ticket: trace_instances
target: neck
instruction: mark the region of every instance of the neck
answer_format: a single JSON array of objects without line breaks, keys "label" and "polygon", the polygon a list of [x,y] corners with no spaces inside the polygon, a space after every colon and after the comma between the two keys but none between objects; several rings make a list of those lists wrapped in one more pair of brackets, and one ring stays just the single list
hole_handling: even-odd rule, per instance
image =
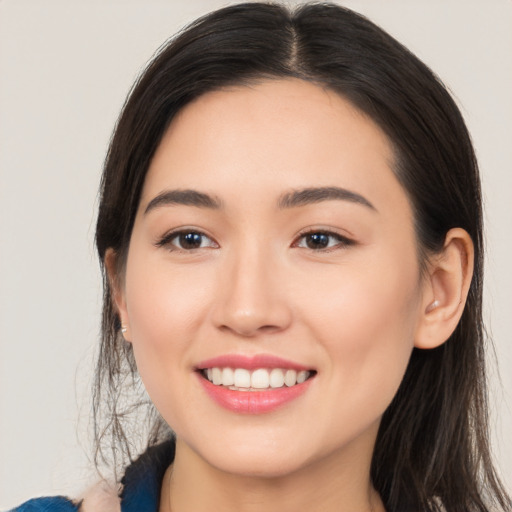
[{"label": "neck", "polygon": [[276,477],[258,477],[227,473],[209,464],[187,445],[177,440],[176,457],[163,482],[161,512],[194,512],[214,509],[229,512],[295,512],[299,510],[307,510],[311,512],[385,512],[378,493],[373,489],[370,480],[371,449],[362,454],[360,447],[356,450],[344,449],[344,453],[332,453],[322,459],[306,465],[290,474]]}]

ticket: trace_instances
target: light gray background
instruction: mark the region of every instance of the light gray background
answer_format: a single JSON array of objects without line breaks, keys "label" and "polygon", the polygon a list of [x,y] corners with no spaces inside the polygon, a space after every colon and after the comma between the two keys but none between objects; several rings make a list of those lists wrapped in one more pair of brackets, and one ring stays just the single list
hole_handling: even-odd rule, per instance
[{"label": "light gray background", "polygon": [[[99,330],[100,278],[92,240],[97,202],[96,195],[102,162],[113,125],[130,85],[154,50],[179,28],[201,14],[230,2],[211,0],[166,1],[0,0],[0,510],[35,495],[77,492],[91,480],[87,425],[89,413],[88,388],[91,378],[91,366]],[[512,187],[512,4],[510,0],[437,0],[356,0],[343,3],[369,16],[404,43],[436,71],[455,94],[471,129],[481,165],[486,203],[488,250],[486,292],[486,317],[490,319],[501,373],[502,387],[496,382],[496,371],[492,370],[492,420],[494,448],[508,489],[512,489],[512,279],[511,262],[512,208],[510,204]]]}]

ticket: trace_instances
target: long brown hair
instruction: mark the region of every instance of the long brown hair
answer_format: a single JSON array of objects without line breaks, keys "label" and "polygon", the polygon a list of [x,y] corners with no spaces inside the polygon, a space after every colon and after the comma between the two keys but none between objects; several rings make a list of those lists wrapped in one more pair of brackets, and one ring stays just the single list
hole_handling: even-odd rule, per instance
[{"label": "long brown hair", "polygon": [[[415,349],[398,392],[382,418],[371,467],[371,478],[388,510],[467,511],[512,510],[511,503],[494,470],[489,449],[486,382],[484,352],[486,343],[482,319],[483,236],[480,182],[476,159],[463,118],[448,92],[434,73],[397,41],[367,19],[347,9],[331,4],[307,4],[291,10],[276,4],[250,3],[223,8],[200,19],[163,47],[134,86],[118,120],[105,163],[96,236],[97,249],[103,266],[106,250],[113,247],[121,264],[126,256],[143,182],[153,155],[163,135],[176,113],[196,97],[227,85],[248,83],[263,78],[295,77],[321,85],[339,93],[376,122],[387,135],[393,147],[397,164],[394,171],[413,205],[420,263],[425,263],[427,255],[440,250],[449,229],[460,226],[470,234],[475,248],[475,268],[467,303],[460,322],[450,339],[438,348],[430,351]],[[148,446],[173,435],[143,393],[131,347],[122,340],[108,280],[104,271],[104,299],[101,348],[97,368],[94,405],[98,459],[104,455],[104,447],[112,448],[115,458],[132,458],[136,437]],[[130,419],[134,410],[149,422],[142,436]]]}]

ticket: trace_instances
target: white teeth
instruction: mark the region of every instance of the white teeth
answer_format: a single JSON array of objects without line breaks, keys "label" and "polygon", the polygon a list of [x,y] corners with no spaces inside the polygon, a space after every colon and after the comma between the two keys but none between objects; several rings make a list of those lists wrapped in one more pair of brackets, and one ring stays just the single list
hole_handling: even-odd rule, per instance
[{"label": "white teeth", "polygon": [[258,369],[253,371],[251,377],[251,387],[257,389],[265,389],[269,387],[269,372],[265,369]]},{"label": "white teeth", "polygon": [[234,372],[234,385],[237,387],[247,388],[251,387],[251,375],[249,371],[245,369],[235,369]]},{"label": "white teeth", "polygon": [[231,389],[243,391],[268,389],[271,388],[276,389],[285,386],[290,387],[305,382],[311,375],[311,371],[298,371],[291,369],[287,369],[275,368],[271,369],[262,368],[251,371],[241,368],[233,369],[228,367],[224,368],[215,367],[203,370],[203,375],[211,382],[215,385],[222,385]]},{"label": "white teeth", "polygon": [[297,381],[297,373],[294,369],[291,369],[287,370],[285,375],[284,378],[284,383],[289,387],[295,385]]},{"label": "white teeth", "polygon": [[224,368],[222,371],[222,385],[225,386],[230,386],[234,385],[234,373],[233,369],[229,368]]},{"label": "white teeth", "polygon": [[222,384],[222,371],[220,368],[216,368],[216,367],[212,369],[212,380],[213,384],[218,385]]},{"label": "white teeth", "polygon": [[297,375],[297,382],[298,384],[302,383],[308,378],[309,374],[309,372],[307,371],[299,371]]},{"label": "white teeth", "polygon": [[284,377],[283,370],[276,368],[274,368],[270,373],[269,379],[270,383],[270,387],[274,388],[278,388],[283,387],[284,383]]}]

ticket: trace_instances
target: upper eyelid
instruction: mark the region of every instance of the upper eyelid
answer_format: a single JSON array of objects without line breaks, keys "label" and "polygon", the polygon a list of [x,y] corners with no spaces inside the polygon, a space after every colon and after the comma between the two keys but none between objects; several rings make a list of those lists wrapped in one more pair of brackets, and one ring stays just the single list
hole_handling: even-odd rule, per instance
[{"label": "upper eyelid", "polygon": [[206,233],[202,230],[198,228],[190,227],[183,227],[170,230],[163,235],[158,238],[155,243],[156,246],[163,246],[171,242],[175,238],[181,234],[196,233],[207,238],[217,245],[219,245],[217,241],[210,235]]},{"label": "upper eyelid", "polygon": [[353,235],[342,233],[332,228],[321,228],[309,227],[300,231],[295,238],[296,240],[301,238],[309,234],[313,234],[320,233],[339,238],[348,242],[354,242],[354,238]]},{"label": "upper eyelid", "polygon": [[[315,253],[327,253],[335,251],[341,248],[345,248],[356,245],[356,243],[354,239],[347,236],[339,233],[333,230],[325,229],[309,229],[297,235],[292,244],[292,246],[297,248],[306,249]],[[337,239],[338,243],[330,247],[319,248],[317,249],[313,249],[305,247],[300,247],[300,243],[307,235],[316,234],[320,234],[324,234]]]}]

